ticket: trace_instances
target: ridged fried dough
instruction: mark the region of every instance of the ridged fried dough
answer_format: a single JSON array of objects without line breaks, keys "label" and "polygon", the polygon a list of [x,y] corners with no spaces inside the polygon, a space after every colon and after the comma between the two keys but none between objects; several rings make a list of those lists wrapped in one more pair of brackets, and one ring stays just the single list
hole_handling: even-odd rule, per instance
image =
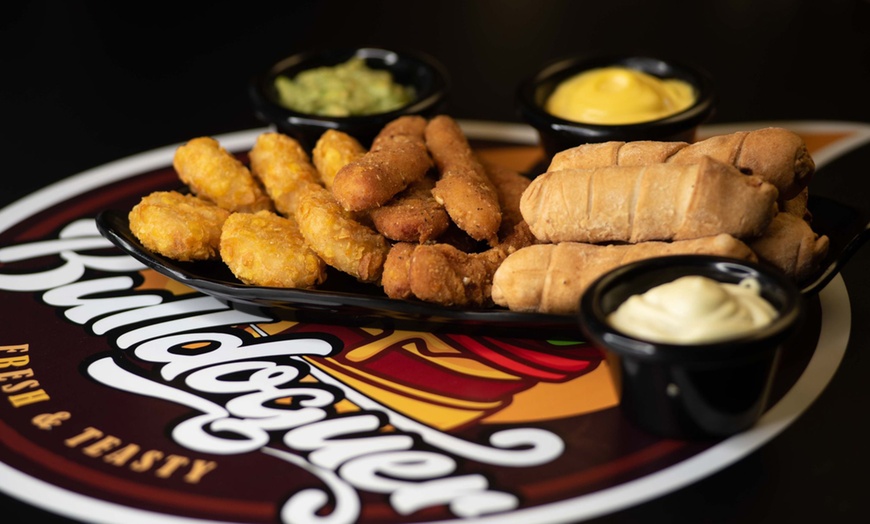
[{"label": "ridged fried dough", "polygon": [[759,236],[776,213],[777,190],[758,177],[741,175],[733,166],[705,157],[699,164],[681,165],[667,163],[638,166],[617,166],[589,169],[571,169],[548,172],[534,179],[521,198],[521,210],[524,218],[537,239],[544,242],[638,242],[654,240],[683,240],[726,233],[739,238]]},{"label": "ridged fried dough", "polygon": [[723,234],[711,237],[671,242],[643,242],[635,244],[622,244],[600,245],[571,242],[552,244],[537,244],[520,249],[508,256],[496,271],[493,278],[492,298],[495,303],[515,311],[571,314],[578,310],[581,295],[594,280],[611,270],[634,261],[662,256],[689,254],[719,255],[744,260],[756,261],[757,257],[745,243],[728,235]]},{"label": "ridged fried dough", "polygon": [[827,236],[820,236],[812,230],[810,224],[796,215],[786,212],[780,212],[772,221],[762,236],[747,242],[750,248],[755,252],[759,259],[770,264],[779,269],[787,275],[799,281],[806,278],[818,269],[828,252],[830,242]]},{"label": "ridged fried dough", "polygon": [[557,153],[552,160],[548,171],[576,168],[588,168],[621,165],[625,166],[667,162],[681,164],[697,164],[705,155],[733,165],[745,174],[758,176],[777,187],[782,201],[793,198],[809,185],[815,170],[815,164],[802,138],[792,131],[777,126],[751,131],[743,131],[711,137],[694,143],[642,141],[632,142],[609,142],[601,144],[586,144]]}]

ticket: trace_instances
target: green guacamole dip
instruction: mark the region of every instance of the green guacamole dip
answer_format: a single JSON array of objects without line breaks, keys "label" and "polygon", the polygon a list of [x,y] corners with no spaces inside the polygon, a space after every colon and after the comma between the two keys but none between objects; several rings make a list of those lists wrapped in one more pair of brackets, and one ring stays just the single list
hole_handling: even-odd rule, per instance
[{"label": "green guacamole dip", "polygon": [[403,106],[412,101],[415,95],[413,87],[400,85],[394,81],[389,71],[372,69],[367,66],[362,58],[354,57],[344,63],[331,67],[320,67],[301,72],[293,79],[283,76],[277,77],[275,81],[281,104],[287,108],[298,112],[323,116],[347,117],[387,112]]}]

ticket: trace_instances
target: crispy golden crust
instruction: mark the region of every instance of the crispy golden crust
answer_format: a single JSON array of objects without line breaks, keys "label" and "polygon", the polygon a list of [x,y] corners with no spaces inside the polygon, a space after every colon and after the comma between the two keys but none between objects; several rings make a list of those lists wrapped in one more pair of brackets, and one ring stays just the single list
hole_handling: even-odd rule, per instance
[{"label": "crispy golden crust", "polygon": [[254,214],[244,213],[235,213],[225,221],[220,239],[220,254],[223,261],[238,279],[247,284],[272,287],[293,288],[313,288],[326,280],[326,265],[308,246],[293,219],[283,217],[268,211],[261,211]]},{"label": "crispy golden crust", "polygon": [[173,159],[173,165],[181,181],[186,184],[194,194],[230,211],[253,212],[265,209],[271,210],[273,206],[271,200],[250,172],[249,169],[211,137],[199,137],[191,140],[177,149]]},{"label": "crispy golden crust", "polygon": [[417,245],[416,243],[402,242],[398,242],[392,246],[385,261],[382,278],[382,285],[385,293],[389,298],[404,299],[413,298],[410,282],[410,265],[414,250]]},{"label": "crispy golden crust", "polygon": [[503,250],[495,248],[479,253],[466,253],[446,244],[420,244],[415,249],[409,269],[409,281],[413,295],[421,300],[446,306],[470,306],[481,307],[491,305],[492,276],[506,255]]},{"label": "crispy golden crust", "polygon": [[341,131],[329,129],[321,135],[312,151],[312,160],[319,173],[321,181],[325,187],[331,190],[333,185],[334,179],[339,170],[346,165],[361,158],[366,152],[365,147],[355,138]]},{"label": "crispy golden crust", "polygon": [[426,148],[423,133],[426,123],[424,118],[417,116],[403,116],[387,124],[375,139],[370,150],[360,158],[342,167],[335,176],[332,186],[332,192],[338,202],[344,209],[355,212],[368,210],[381,206],[413,182],[423,178],[432,167],[432,161]]},{"label": "crispy golden crust", "polygon": [[355,220],[351,214],[340,206],[329,191],[321,186],[311,185],[300,194],[295,216],[301,233],[313,250],[329,265],[353,276],[363,282],[379,282],[382,274],[384,262],[390,247],[386,239],[379,233]]},{"label": "crispy golden crust", "polygon": [[450,307],[483,307],[492,305],[491,292],[493,275],[508,252],[498,246],[479,253],[468,253],[447,244],[397,243],[392,247],[384,267],[383,280],[384,291],[389,297],[405,299],[414,298],[427,302]]},{"label": "crispy golden crust", "polygon": [[421,243],[436,239],[450,226],[450,219],[444,207],[436,201],[431,192],[435,182],[429,177],[425,177],[411,185],[382,206],[371,210],[369,215],[375,228],[387,238],[396,241]]},{"label": "crispy golden crust", "polygon": [[205,260],[218,258],[221,229],[230,212],[193,195],[186,195],[172,191],[158,191],[145,196],[129,212],[128,217],[131,231],[147,249],[176,260],[184,261]]},{"label": "crispy golden crust", "polygon": [[259,135],[249,154],[252,173],[262,184],[278,212],[287,217],[292,217],[295,213],[297,194],[303,185],[311,183],[320,184],[318,172],[303,148],[295,139],[281,133],[267,132]]},{"label": "crispy golden crust", "polygon": [[485,169],[476,157],[458,123],[449,116],[439,115],[430,120],[426,128],[426,143],[439,171],[440,177],[432,192],[438,202],[444,206],[454,223],[474,239],[488,242],[492,245],[497,244],[497,237],[502,217],[498,194]]},{"label": "crispy golden crust", "polygon": [[501,243],[507,237],[513,235],[517,225],[524,221],[520,208],[520,203],[523,192],[531,183],[531,179],[512,169],[490,163],[482,163],[497,193],[502,217],[498,236]]}]

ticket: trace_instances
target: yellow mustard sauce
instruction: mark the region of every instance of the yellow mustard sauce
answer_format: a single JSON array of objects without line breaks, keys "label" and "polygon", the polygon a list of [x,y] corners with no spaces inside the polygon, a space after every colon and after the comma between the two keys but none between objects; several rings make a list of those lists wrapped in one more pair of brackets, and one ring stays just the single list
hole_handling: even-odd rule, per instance
[{"label": "yellow mustard sauce", "polygon": [[632,296],[607,317],[608,322],[617,329],[636,338],[652,341],[679,344],[693,344],[735,338],[766,325],[774,320],[778,314],[774,307],[760,295],[760,285],[757,280],[748,278],[737,284],[721,283],[709,278],[700,276],[686,276],[653,288],[645,293]]},{"label": "yellow mustard sauce", "polygon": [[680,112],[691,106],[696,98],[693,87],[687,82],[677,79],[662,79],[638,70],[617,66],[589,70],[562,81],[545,103],[545,110],[555,116],[575,122],[610,125],[638,123],[660,119]]}]

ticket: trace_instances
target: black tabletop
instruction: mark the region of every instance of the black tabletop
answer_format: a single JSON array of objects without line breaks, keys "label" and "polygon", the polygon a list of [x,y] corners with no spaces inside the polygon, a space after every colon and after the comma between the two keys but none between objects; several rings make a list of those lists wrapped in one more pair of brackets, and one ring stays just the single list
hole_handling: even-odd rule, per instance
[{"label": "black tabletop", "polygon": [[[870,122],[870,0],[787,0],[694,2],[475,0],[419,3],[369,0],[365,2],[291,1],[273,7],[251,3],[219,2],[192,7],[143,5],[128,9],[91,2],[19,2],[4,7],[0,28],[3,184],[0,194],[0,208],[58,180],[117,159],[195,137],[261,127],[251,111],[246,92],[248,79],[282,56],[312,47],[369,44],[420,49],[440,58],[451,74],[452,86],[448,113],[460,119],[518,122],[514,104],[515,89],[520,80],[545,61],[576,53],[642,52],[674,57],[700,65],[713,76],[720,101],[711,123],[805,120]],[[870,463],[865,407],[870,404],[869,359],[870,282],[864,275],[870,264],[870,250],[864,249],[853,258],[843,273],[851,302],[852,326],[847,352],[831,383],[802,416],[770,442],[733,465],[676,492],[595,520],[601,523],[654,522],[854,521],[864,513],[865,475]],[[66,521],[8,497],[0,495],[0,514],[5,522]]]}]

